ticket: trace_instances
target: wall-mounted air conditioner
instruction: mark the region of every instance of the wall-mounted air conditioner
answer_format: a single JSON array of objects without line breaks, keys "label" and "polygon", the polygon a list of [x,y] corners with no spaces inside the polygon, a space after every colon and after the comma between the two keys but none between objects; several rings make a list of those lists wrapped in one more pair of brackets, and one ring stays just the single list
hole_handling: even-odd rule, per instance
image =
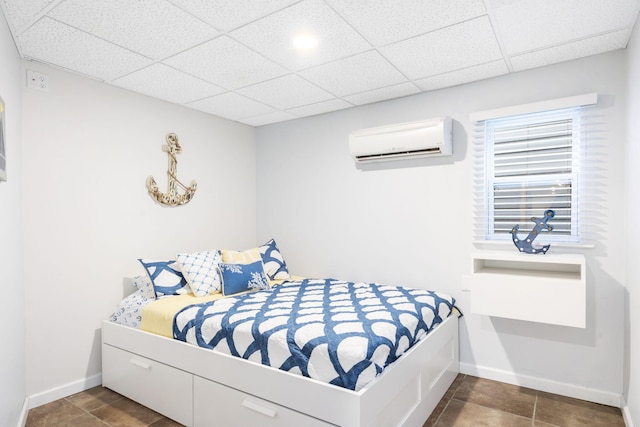
[{"label": "wall-mounted air conditioner", "polygon": [[411,158],[448,155],[452,155],[452,122],[450,117],[441,118],[363,129],[352,132],[349,137],[349,147],[352,156],[357,163],[363,163]]}]

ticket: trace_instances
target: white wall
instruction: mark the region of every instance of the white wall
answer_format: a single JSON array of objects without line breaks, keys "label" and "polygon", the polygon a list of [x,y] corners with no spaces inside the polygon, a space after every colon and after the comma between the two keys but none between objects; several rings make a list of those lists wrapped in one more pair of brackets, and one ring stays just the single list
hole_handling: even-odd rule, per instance
[{"label": "white wall", "polygon": [[[454,294],[464,314],[460,336],[462,369],[470,373],[610,404],[619,405],[622,388],[624,278],[625,274],[624,221],[625,52],[615,52],[461,86],[337,112],[258,128],[258,240],[275,236],[292,271],[297,274],[374,281],[437,289]],[[587,329],[579,329],[473,315],[469,309],[469,294],[460,290],[461,276],[469,273],[473,218],[471,133],[470,112],[580,94],[599,92],[598,120],[605,131],[594,138],[593,152],[603,152],[597,171],[605,183],[596,195],[603,214],[595,249],[582,250],[588,261]],[[445,115],[454,118],[454,156],[392,164],[370,170],[358,170],[348,154],[347,135],[355,129],[436,117]],[[560,253],[563,249],[551,247],[552,252]]]},{"label": "white wall", "polygon": [[637,78],[640,74],[640,28],[636,25],[630,42],[627,48],[628,56],[628,99],[627,122],[628,135],[626,147],[627,163],[627,247],[628,253],[627,280],[627,295],[625,332],[627,337],[625,343],[625,393],[624,398],[627,405],[625,409],[625,416],[627,420],[632,420],[633,424],[628,425],[640,426],[640,265],[638,261],[640,257],[640,231],[638,227],[638,219],[640,215],[640,171],[638,167],[640,163],[640,100],[640,82]]},{"label": "white wall", "polygon": [[20,60],[3,14],[0,10],[0,78],[0,96],[5,101],[6,113],[5,120],[7,167],[8,180],[0,183],[0,269],[2,289],[3,308],[0,312],[0,322],[3,326],[2,343],[3,349],[0,353],[0,418],[0,425],[5,426],[17,425],[26,396],[25,385],[25,300],[22,270],[22,248],[20,232],[21,212],[20,204],[21,190],[21,100],[20,87],[21,81]]},{"label": "white wall", "polygon": [[[49,92],[25,88],[23,96],[23,189],[25,281],[27,321],[27,388],[32,407],[100,382],[100,323],[110,315],[122,296],[122,275],[144,274],[136,259],[140,257],[174,257],[176,253],[227,247],[241,249],[256,245],[256,157],[254,128],[109,86],[98,82],[25,61],[22,70],[32,69],[49,75]],[[177,165],[178,178],[186,185],[195,179],[199,187],[193,200],[185,206],[169,208],[156,204],[147,193],[145,182],[148,175],[154,176],[161,190],[166,191],[167,155],[161,149],[168,132],[176,132],[183,150]]]}]

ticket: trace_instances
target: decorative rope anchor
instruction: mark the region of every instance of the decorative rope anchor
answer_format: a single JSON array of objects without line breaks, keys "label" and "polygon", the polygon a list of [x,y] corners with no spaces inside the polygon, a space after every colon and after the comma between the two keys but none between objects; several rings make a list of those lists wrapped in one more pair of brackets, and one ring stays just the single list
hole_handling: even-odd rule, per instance
[{"label": "decorative rope anchor", "polygon": [[[196,182],[192,180],[190,186],[188,187],[181,183],[177,178],[177,162],[176,155],[180,154],[182,150],[178,140],[178,136],[173,133],[169,133],[166,137],[167,144],[162,146],[162,150],[167,153],[169,162],[167,174],[168,178],[168,190],[166,194],[159,191],[157,184],[153,177],[149,176],[146,181],[146,185],[150,196],[158,202],[165,205],[172,206],[184,205],[192,199],[197,188]],[[176,187],[178,184],[185,192],[182,194],[178,194]]]},{"label": "decorative rope anchor", "polygon": [[536,224],[525,240],[518,239],[517,233],[519,229],[519,225],[514,226],[511,231],[513,242],[520,252],[535,254],[541,253],[545,254],[550,247],[550,244],[545,245],[540,248],[534,248],[532,244],[534,239],[536,238],[541,231],[552,231],[554,227],[546,223],[555,216],[555,212],[549,209],[544,212],[544,217],[540,219],[533,217],[530,219]]}]

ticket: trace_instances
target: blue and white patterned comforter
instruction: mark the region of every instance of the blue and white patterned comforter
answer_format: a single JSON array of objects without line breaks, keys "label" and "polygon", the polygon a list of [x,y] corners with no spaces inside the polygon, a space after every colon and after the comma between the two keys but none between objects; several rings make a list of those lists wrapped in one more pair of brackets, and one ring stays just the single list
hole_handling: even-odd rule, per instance
[{"label": "blue and white patterned comforter", "polygon": [[288,282],[270,289],[186,307],[174,317],[173,332],[175,338],[199,346],[212,349],[353,390],[359,390],[452,313],[455,301],[452,297],[432,291],[374,284],[346,282],[328,279]]}]

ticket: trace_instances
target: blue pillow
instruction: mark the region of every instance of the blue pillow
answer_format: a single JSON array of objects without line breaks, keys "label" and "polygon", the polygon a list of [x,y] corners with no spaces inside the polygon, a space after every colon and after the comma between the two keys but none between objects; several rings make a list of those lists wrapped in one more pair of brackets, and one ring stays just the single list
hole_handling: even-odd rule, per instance
[{"label": "blue pillow", "polygon": [[148,276],[152,283],[156,298],[171,295],[187,294],[191,292],[189,285],[183,275],[178,264],[175,260],[166,260],[138,259],[147,272]]},{"label": "blue pillow", "polygon": [[271,281],[272,280],[276,280],[289,279],[290,277],[286,264],[278,248],[274,239],[272,239],[258,248],[260,252],[264,266],[264,270]]},{"label": "blue pillow", "polygon": [[257,261],[253,263],[245,264],[219,263],[219,268],[222,279],[222,293],[226,296],[231,295],[250,290],[261,290],[270,288],[264,271],[264,267],[261,261]]}]

